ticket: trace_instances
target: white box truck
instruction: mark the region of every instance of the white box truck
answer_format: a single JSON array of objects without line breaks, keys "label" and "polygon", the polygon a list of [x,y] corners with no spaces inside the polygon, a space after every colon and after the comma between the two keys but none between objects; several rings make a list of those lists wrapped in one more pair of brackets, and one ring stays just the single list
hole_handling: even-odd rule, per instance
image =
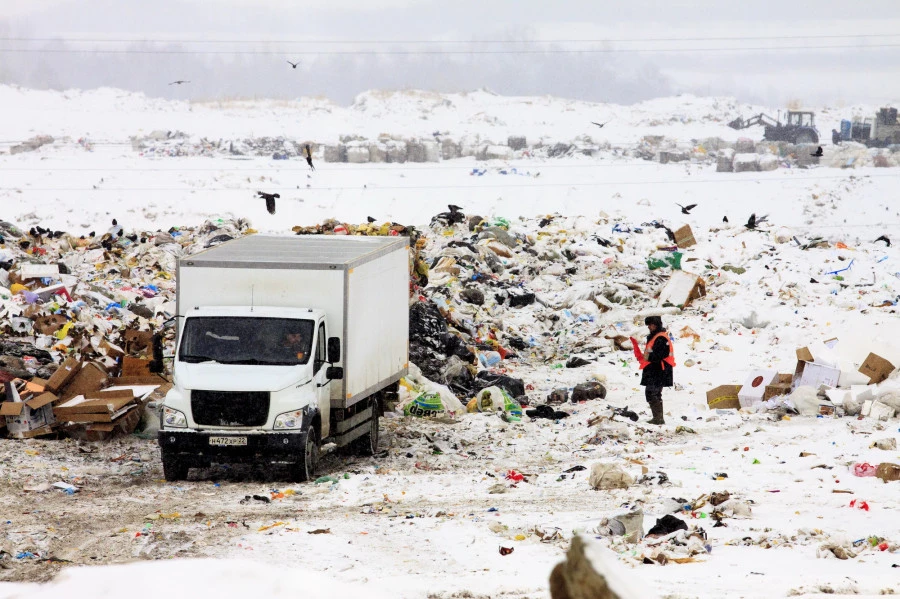
[{"label": "white box truck", "polygon": [[397,391],[398,382],[408,370],[408,237],[274,236],[247,235],[179,260],[177,267],[177,335],[172,387],[161,406],[158,438],[166,480],[184,480],[190,467],[206,467],[213,463],[249,462],[286,465],[290,480],[302,481],[313,477],[322,445],[330,443],[371,455],[376,451],[384,400]]}]

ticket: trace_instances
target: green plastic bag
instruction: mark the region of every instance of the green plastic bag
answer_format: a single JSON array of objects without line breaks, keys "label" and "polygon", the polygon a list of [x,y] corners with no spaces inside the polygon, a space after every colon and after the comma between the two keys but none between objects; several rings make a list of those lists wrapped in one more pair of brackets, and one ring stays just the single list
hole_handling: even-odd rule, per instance
[{"label": "green plastic bag", "polygon": [[414,400],[408,403],[404,408],[404,414],[408,416],[427,417],[434,417],[441,416],[446,414],[446,408],[439,394],[437,393],[422,393]]},{"label": "green plastic bag", "polygon": [[683,253],[675,251],[677,252],[672,252],[663,258],[656,258],[654,257],[648,258],[647,263],[649,269],[654,270],[660,268],[670,267],[677,270],[681,270],[681,260]]}]

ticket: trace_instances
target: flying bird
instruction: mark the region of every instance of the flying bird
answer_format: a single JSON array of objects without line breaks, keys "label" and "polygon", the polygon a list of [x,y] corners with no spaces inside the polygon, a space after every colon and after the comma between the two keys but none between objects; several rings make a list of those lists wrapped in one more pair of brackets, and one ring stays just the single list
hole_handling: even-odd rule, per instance
[{"label": "flying bird", "polygon": [[818,146],[816,151],[810,155],[814,157],[822,157],[824,153],[823,150],[822,146]]},{"label": "flying bird", "polygon": [[457,212],[462,211],[462,208],[458,206],[451,204],[447,206],[451,212]]},{"label": "flying bird", "polygon": [[280,198],[280,195],[277,193],[272,194],[259,191],[257,192],[259,196],[265,199],[267,211],[271,214],[275,214],[276,209],[275,200],[276,198]]},{"label": "flying bird", "polygon": [[690,211],[698,205],[696,204],[692,204],[687,206],[683,206],[679,204],[675,204],[681,208],[681,213],[684,214],[690,214]]},{"label": "flying bird", "polygon": [[727,223],[729,222],[727,216],[724,216],[722,221],[723,223]]},{"label": "flying bird", "polygon": [[752,230],[756,229],[757,226],[767,221],[767,215],[762,216],[757,218],[755,214],[756,213],[752,213],[745,227]]},{"label": "flying bird", "polygon": [[874,242],[883,241],[886,243],[887,247],[891,247],[891,242],[887,236],[883,235],[879,236]]},{"label": "flying bird", "polygon": [[296,69],[299,63],[295,63],[290,61],[286,61],[293,67],[291,68]]},{"label": "flying bird", "polygon": [[190,83],[190,81],[186,80],[178,80],[171,82],[167,85],[179,85],[187,83]]},{"label": "flying bird", "polygon": [[369,223],[373,223],[376,222],[376,219],[370,216],[367,216],[367,220]]},{"label": "flying bird", "polygon": [[305,148],[305,157],[308,164],[311,170],[316,171],[315,166],[313,165],[311,149],[310,145],[306,143]]},{"label": "flying bird", "polygon": [[602,123],[591,121],[591,123],[599,127],[600,128],[604,127],[609,121]]}]

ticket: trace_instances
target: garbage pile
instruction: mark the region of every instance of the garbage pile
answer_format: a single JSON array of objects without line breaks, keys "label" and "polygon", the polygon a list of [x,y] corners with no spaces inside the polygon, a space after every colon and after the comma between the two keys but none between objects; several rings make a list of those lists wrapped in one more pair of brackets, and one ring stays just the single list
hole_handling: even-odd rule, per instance
[{"label": "garbage pile", "polygon": [[869,353],[854,373],[841,353],[838,339],[834,338],[825,341],[812,343],[796,350],[797,362],[793,373],[781,373],[771,370],[752,371],[743,385],[723,385],[707,392],[707,404],[714,409],[741,409],[754,412],[769,411],[777,418],[789,418],[789,414],[812,416],[850,416],[883,420],[894,418],[900,408],[900,380],[893,376],[897,369],[891,361],[873,352]]},{"label": "garbage pile", "polygon": [[141,157],[228,156],[268,156],[275,160],[284,160],[300,157],[307,142],[292,140],[282,137],[247,138],[235,140],[218,139],[212,140],[205,138],[194,139],[185,133],[178,131],[155,131],[145,137],[132,137],[132,147]]},{"label": "garbage pile", "polygon": [[192,228],[173,228],[168,231],[129,231],[114,219],[108,231],[77,237],[61,231],[52,231],[36,226],[27,231],[0,220],[0,372],[4,385],[2,414],[8,436],[22,438],[66,432],[76,435],[87,432],[99,437],[118,431],[133,432],[152,393],[164,391],[168,382],[159,376],[164,370],[164,350],[174,342],[174,330],[166,326],[175,313],[175,267],[177,259],[252,231],[245,221],[220,220]]},{"label": "garbage pile", "polygon": [[[673,232],[657,221],[636,226],[613,223],[603,214],[599,220],[555,215],[516,221],[465,214],[454,205],[432,219],[419,256],[427,265],[427,281],[416,288],[410,310],[410,358],[426,378],[450,389],[465,404],[471,403],[485,389],[496,385],[518,406],[567,403],[605,397],[604,376],[600,370],[608,363],[631,365],[628,339],[637,333],[645,315],[675,312],[705,294],[705,278],[677,270],[667,259],[682,255],[670,236]],[[538,365],[549,365],[554,369],[585,373],[572,387],[540,389],[526,383],[521,374]],[[554,417],[545,407],[539,417]],[[686,277],[669,289],[673,278]]]}]

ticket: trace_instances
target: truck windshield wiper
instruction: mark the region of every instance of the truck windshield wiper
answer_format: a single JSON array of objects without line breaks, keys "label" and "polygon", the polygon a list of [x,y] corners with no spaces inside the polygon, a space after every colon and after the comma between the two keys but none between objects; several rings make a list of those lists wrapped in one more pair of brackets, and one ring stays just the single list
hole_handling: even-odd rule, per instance
[{"label": "truck windshield wiper", "polygon": [[191,356],[182,356],[181,361],[192,363],[200,363],[209,362],[218,363],[218,361],[212,358],[205,356],[189,355]]},{"label": "truck windshield wiper", "polygon": [[240,359],[224,360],[219,361],[223,364],[236,365],[256,365],[266,363],[256,358],[238,358]]}]

